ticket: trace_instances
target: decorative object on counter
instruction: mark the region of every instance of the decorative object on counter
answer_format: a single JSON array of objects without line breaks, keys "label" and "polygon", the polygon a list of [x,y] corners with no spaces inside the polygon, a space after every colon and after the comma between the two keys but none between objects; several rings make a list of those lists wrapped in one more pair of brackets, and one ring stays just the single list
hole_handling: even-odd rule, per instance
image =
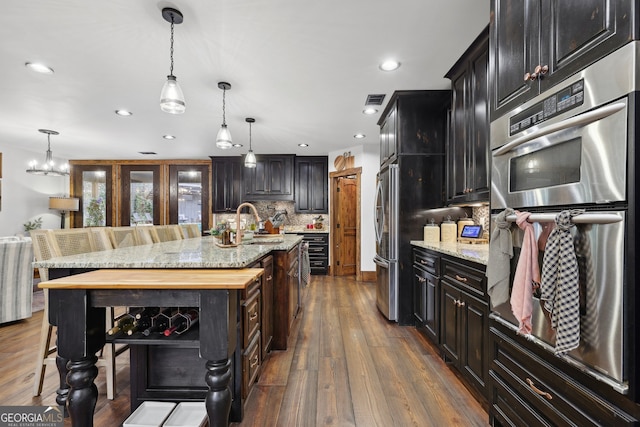
[{"label": "decorative object on counter", "polygon": [[165,20],[171,24],[170,49],[170,72],[162,89],[160,97],[160,107],[163,112],[174,114],[181,114],[185,112],[186,106],[184,96],[175,76],[173,74],[173,67],[174,63],[173,58],[174,49],[173,45],[174,41],[174,25],[179,24],[183,22],[183,15],[179,10],[167,7],[162,9],[162,15]]},{"label": "decorative object on counter", "polygon": [[440,228],[441,230],[441,242],[446,243],[456,243],[457,235],[457,229],[456,222],[452,221],[451,216],[447,216],[447,219],[442,223]]},{"label": "decorative object on counter", "polygon": [[50,146],[50,135],[59,135],[59,132],[53,130],[43,129],[38,129],[38,132],[47,134],[48,146],[45,157],[45,161],[41,167],[38,167],[38,163],[34,160],[29,163],[29,167],[25,172],[36,175],[61,176],[69,176],[69,169],[67,164],[62,165],[61,167],[57,168],[55,164]]},{"label": "decorative object on counter", "polygon": [[223,118],[223,122],[219,131],[216,138],[216,147],[222,149],[228,149],[232,148],[232,140],[231,135],[227,127],[226,120],[226,91],[231,89],[231,85],[226,82],[219,82],[218,87],[223,90],[223,102],[222,106]]},{"label": "decorative object on counter", "polygon": [[462,230],[461,235],[462,236],[457,239],[459,243],[474,244],[484,244],[488,243],[488,239],[483,237],[483,232],[482,225],[465,225]]},{"label": "decorative object on counter", "polygon": [[489,248],[489,256],[491,261],[487,266],[486,275],[488,279],[487,286],[487,291],[490,297],[492,307],[496,307],[501,304],[506,303],[509,299],[509,295],[510,261],[513,256],[513,244],[512,235],[510,229],[510,223],[507,219],[508,215],[514,214],[514,209],[508,208],[497,215],[495,222],[496,226],[491,237]]},{"label": "decorative object on counter", "polygon": [[423,241],[426,243],[438,243],[440,240],[440,227],[436,224],[434,219],[432,218],[429,223],[424,226],[423,237]]},{"label": "decorative object on counter", "polygon": [[79,199],[71,197],[49,197],[49,209],[54,209],[60,211],[61,220],[61,224],[60,228],[63,229],[65,228],[65,219],[67,211],[74,211],[74,212],[79,210]]},{"label": "decorative object on counter", "polygon": [[251,130],[253,125],[251,124],[255,122],[255,118],[246,118],[245,120],[249,125],[249,150],[245,158],[244,166],[248,168],[256,168],[257,163],[255,155],[252,150],[252,134]]},{"label": "decorative object on counter", "polygon": [[313,219],[314,228],[317,229],[323,229],[323,223],[324,219],[321,215]]}]

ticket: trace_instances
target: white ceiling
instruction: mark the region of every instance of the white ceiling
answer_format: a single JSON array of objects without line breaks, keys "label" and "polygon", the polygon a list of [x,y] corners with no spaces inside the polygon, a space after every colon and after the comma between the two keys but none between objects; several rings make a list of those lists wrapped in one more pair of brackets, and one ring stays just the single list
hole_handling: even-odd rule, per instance
[{"label": "white ceiling", "polygon": [[[205,159],[211,155],[238,155],[247,151],[249,132],[245,117],[254,117],[252,140],[255,153],[292,153],[300,155],[319,155],[361,144],[378,144],[378,114],[367,117],[362,112],[367,94],[386,93],[385,104],[395,90],[432,89],[449,88],[449,80],[442,77],[489,22],[489,0],[196,0],[170,2],[146,0],[3,0],[0,20],[0,146],[11,145],[43,154],[46,149],[46,136],[37,132],[40,127],[61,132],[50,139],[55,158],[78,159]],[[175,7],[184,14],[184,23],[175,26],[174,71],[185,95],[187,109],[181,116],[160,112],[159,93],[169,71],[169,46],[170,24],[161,17],[162,7]],[[226,119],[234,141],[245,146],[225,151],[215,148],[215,137],[222,121],[222,92],[216,85],[221,80],[233,85],[226,95]],[[56,71],[53,75],[40,75],[27,69],[24,62],[44,62]],[[391,56],[403,64],[396,72],[380,72],[378,64]],[[133,112],[131,117],[118,117],[113,111],[122,107]],[[163,140],[163,134],[176,134],[176,141]],[[358,131],[367,135],[362,141],[352,138]],[[139,151],[154,151],[156,156],[142,156]],[[305,150],[296,144],[309,143]]]}]

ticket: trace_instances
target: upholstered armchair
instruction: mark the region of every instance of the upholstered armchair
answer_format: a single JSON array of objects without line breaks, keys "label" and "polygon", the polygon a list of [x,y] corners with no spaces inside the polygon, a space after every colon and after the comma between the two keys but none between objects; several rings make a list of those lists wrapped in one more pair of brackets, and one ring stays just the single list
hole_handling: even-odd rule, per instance
[{"label": "upholstered armchair", "polygon": [[0,240],[0,323],[9,322],[27,318],[32,316],[33,276],[33,270],[32,263],[34,259],[33,247],[30,239],[4,239]]}]

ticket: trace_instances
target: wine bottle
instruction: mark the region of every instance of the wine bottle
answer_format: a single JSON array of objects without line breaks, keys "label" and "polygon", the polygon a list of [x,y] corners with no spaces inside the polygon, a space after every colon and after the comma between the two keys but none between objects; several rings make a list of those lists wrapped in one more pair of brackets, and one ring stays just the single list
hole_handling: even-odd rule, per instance
[{"label": "wine bottle", "polygon": [[135,318],[139,320],[140,319],[144,317],[152,318],[153,317],[160,313],[160,308],[158,307],[145,307],[139,312],[135,315]]},{"label": "wine bottle", "polygon": [[199,316],[199,311],[195,309],[191,309],[185,312],[180,312],[179,315],[172,319],[171,326],[164,331],[164,336],[169,336],[174,333],[179,334],[183,333],[196,323],[197,323]]},{"label": "wine bottle", "polygon": [[118,319],[116,326],[112,327],[107,333],[109,334],[107,335],[114,335],[121,331],[122,329],[128,325],[133,325],[134,319],[133,317],[127,314],[124,315]]},{"label": "wine bottle", "polygon": [[171,317],[172,309],[168,308],[151,318],[151,325],[142,331],[143,335],[148,336],[152,333],[157,332],[161,333],[169,327],[169,318]]}]

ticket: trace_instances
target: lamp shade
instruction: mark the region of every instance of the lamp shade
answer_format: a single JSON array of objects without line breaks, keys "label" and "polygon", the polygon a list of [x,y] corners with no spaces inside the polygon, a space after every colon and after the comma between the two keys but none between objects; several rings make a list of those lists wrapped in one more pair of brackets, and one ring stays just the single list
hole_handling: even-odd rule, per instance
[{"label": "lamp shade", "polygon": [[228,149],[232,148],[232,140],[231,135],[228,129],[226,124],[223,124],[218,132],[216,140],[216,146],[221,149]]},{"label": "lamp shade", "polygon": [[79,211],[79,199],[70,197],[49,197],[49,208],[58,210],[63,211]]},{"label": "lamp shade", "polygon": [[255,155],[252,150],[251,151],[250,149],[245,158],[245,161],[244,166],[248,168],[256,168],[257,164],[257,160]]}]

